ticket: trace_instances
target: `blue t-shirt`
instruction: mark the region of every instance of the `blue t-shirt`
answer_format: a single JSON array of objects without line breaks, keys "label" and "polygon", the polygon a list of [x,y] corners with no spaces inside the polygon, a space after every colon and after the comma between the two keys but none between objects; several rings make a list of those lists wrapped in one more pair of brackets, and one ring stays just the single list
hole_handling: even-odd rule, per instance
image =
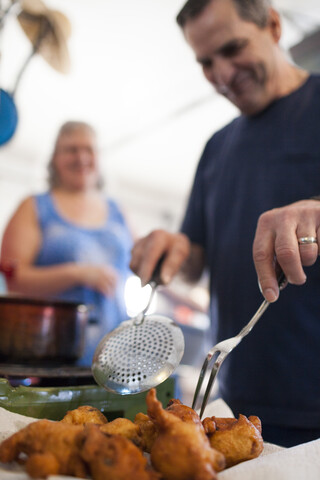
[{"label": "blue t-shirt", "polygon": [[132,238],[117,204],[112,199],[107,199],[108,216],[104,226],[97,228],[86,228],[73,223],[64,218],[56,208],[52,197],[49,192],[34,196],[38,220],[42,235],[42,244],[34,265],[41,266],[47,266],[56,265],[68,262],[73,262],[112,266],[118,274],[118,283],[114,297],[107,297],[97,291],[81,285],[73,287],[57,295],[51,296],[56,299],[80,302],[90,306],[90,325],[87,330],[85,354],[79,362],[81,364],[90,365],[95,348],[101,337],[114,328],[127,317],[124,300],[124,290],[125,282],[130,272],[129,266],[132,244]]},{"label": "blue t-shirt", "polygon": [[[214,135],[207,144],[199,164],[182,228],[192,241],[204,247],[210,276],[212,331],[212,344],[237,334],[253,315],[263,300],[258,285],[252,257],[252,245],[259,215],[265,211],[320,194],[320,75],[311,75],[303,86],[294,92],[276,101],[260,114],[250,117],[242,115]],[[314,266],[306,268],[307,282],[302,286],[288,285],[276,303],[271,305],[253,330],[229,356],[219,372],[220,394],[236,413],[259,415],[263,423],[312,428],[320,428],[320,268],[317,262]]]}]

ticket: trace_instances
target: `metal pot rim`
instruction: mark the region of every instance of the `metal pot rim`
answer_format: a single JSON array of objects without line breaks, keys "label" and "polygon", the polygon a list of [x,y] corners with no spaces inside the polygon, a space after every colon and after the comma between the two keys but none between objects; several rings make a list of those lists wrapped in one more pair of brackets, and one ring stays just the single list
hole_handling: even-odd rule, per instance
[{"label": "metal pot rim", "polygon": [[75,302],[64,300],[60,300],[48,299],[32,297],[24,297],[14,294],[8,295],[0,295],[0,304],[24,304],[31,305],[49,307],[47,306],[57,307],[79,309],[83,312],[88,310],[87,306],[79,302]]}]

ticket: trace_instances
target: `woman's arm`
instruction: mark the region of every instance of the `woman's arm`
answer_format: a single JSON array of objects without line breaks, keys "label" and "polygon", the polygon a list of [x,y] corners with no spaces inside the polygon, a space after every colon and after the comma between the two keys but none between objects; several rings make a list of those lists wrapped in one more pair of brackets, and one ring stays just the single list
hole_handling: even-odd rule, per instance
[{"label": "woman's arm", "polygon": [[14,264],[14,275],[6,280],[9,291],[27,295],[38,296],[57,294],[76,285],[85,285],[108,295],[112,295],[116,281],[116,275],[112,268],[105,266],[95,266],[84,264],[79,264],[71,262],[53,266],[34,266],[34,262],[41,246],[42,237],[37,218],[33,199],[30,197],[22,202],[11,218],[6,228],[3,236],[1,254],[1,262],[5,265]]}]

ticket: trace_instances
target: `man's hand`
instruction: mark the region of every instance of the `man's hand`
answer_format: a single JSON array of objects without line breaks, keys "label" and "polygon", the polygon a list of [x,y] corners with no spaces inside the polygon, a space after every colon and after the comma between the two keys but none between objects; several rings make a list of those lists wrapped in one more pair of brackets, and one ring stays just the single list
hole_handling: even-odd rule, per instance
[{"label": "man's hand", "polygon": [[[300,285],[307,280],[302,266],[309,266],[315,263],[319,254],[320,228],[320,202],[316,200],[303,200],[284,207],[271,210],[262,214],[259,219],[253,245],[253,257],[261,290],[265,298],[271,302],[276,301],[279,295],[279,290],[276,277],[275,268],[276,261],[280,266],[289,283]],[[302,237],[315,237],[319,243],[299,244],[298,239]]]},{"label": "man's hand", "polygon": [[179,233],[173,234],[163,230],[156,230],[137,241],[132,250],[132,257],[130,267],[134,273],[140,277],[142,285],[148,284],[159,259],[164,255],[164,259],[161,268],[160,277],[163,284],[168,284],[181,267],[190,254],[190,243],[186,235]]}]

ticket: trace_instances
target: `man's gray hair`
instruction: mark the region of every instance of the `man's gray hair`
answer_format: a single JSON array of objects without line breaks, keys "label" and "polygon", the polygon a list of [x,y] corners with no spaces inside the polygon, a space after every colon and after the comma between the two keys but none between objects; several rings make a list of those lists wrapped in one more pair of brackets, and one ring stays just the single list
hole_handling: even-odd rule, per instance
[{"label": "man's gray hair", "polygon": [[[243,20],[255,23],[258,27],[262,28],[266,27],[269,16],[269,10],[272,5],[271,0],[231,0],[235,7],[239,15]],[[212,2],[216,0],[188,0],[178,14],[176,18],[178,25],[183,29],[188,21],[195,18],[202,13],[205,8]]]}]

